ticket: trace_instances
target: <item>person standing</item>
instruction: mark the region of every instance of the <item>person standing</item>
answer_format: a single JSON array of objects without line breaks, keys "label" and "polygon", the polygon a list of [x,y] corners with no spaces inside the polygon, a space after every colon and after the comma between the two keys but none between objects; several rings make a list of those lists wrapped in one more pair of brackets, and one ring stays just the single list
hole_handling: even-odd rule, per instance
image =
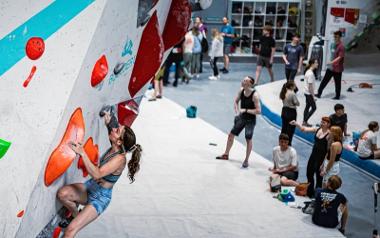
[{"label": "person standing", "polygon": [[183,52],[182,47],[184,40],[181,41],[181,42],[174,46],[171,52],[167,58],[164,64],[165,64],[165,68],[163,78],[163,86],[167,86],[169,83],[169,78],[170,68],[174,62],[175,65],[175,79],[173,83],[173,87],[177,87],[178,81],[179,76],[180,78],[181,64],[182,60],[183,62]]},{"label": "person standing", "polygon": [[[203,36],[202,40],[206,39],[206,43],[207,41],[207,31],[208,31],[207,27],[204,23],[202,18],[199,16],[198,15],[195,19],[195,26],[197,26],[199,30],[199,31],[202,35]],[[202,45],[202,51],[200,59],[200,68],[199,73],[202,73],[203,71],[203,64],[202,66],[203,58],[203,53],[205,53],[205,51]]]},{"label": "person standing", "polygon": [[212,43],[210,51],[209,50],[210,63],[213,70],[213,76],[210,76],[209,79],[212,80],[217,80],[219,77],[220,79],[219,72],[217,65],[217,62],[220,57],[223,57],[223,38],[220,34],[218,30],[215,28],[213,28],[212,31]]},{"label": "person standing", "polygon": [[282,100],[283,104],[281,115],[282,123],[281,133],[287,134],[289,137],[289,145],[291,145],[295,129],[295,126],[290,124],[290,122],[297,119],[297,112],[296,107],[300,105],[300,104],[294,91],[296,88],[294,81],[289,81],[284,84],[280,93],[280,99]]},{"label": "person standing", "polygon": [[259,84],[259,80],[262,69],[262,67],[266,67],[270,76],[271,80],[271,82],[274,82],[274,76],[272,68],[275,51],[275,41],[271,35],[272,30],[271,26],[266,25],[263,29],[263,34],[260,38],[260,44],[259,55],[257,60],[256,77],[256,84]]},{"label": "person standing", "polygon": [[[321,126],[318,128],[314,128],[302,126],[295,121],[290,122],[290,124],[294,125],[299,128],[302,132],[311,133],[315,133],[314,138],[314,142],[311,155],[310,156],[307,165],[307,170],[306,174],[309,185],[308,187],[307,194],[312,199],[315,195],[315,188],[322,188],[322,176],[320,176],[320,168],[322,164],[327,153],[328,145],[330,121],[329,117],[322,117],[321,122]],[[316,179],[314,181],[314,175]]]},{"label": "person standing", "polygon": [[199,27],[194,26],[192,30],[192,32],[194,40],[194,44],[192,52],[191,70],[191,74],[195,76],[196,79],[199,79],[199,74],[201,62],[202,47],[201,43],[203,38],[203,36],[200,32],[198,28]]},{"label": "person standing", "polygon": [[[229,159],[229,153],[232,147],[234,141],[234,137],[239,135],[242,130],[245,129],[245,136],[247,144],[246,150],[246,154],[245,159],[242,165],[243,168],[247,168],[249,166],[248,161],[250,154],[252,150],[252,140],[254,128],[256,124],[256,115],[261,114],[261,108],[259,100],[259,96],[253,87],[255,83],[253,78],[247,75],[242,82],[242,87],[239,91],[235,99],[234,103],[234,107],[236,115],[234,121],[234,125],[230,133],[229,132],[227,143],[224,154],[216,157],[216,159],[227,160]],[[240,101],[240,107],[238,106]]]},{"label": "person standing", "polygon": [[[186,72],[191,72],[192,67],[191,62],[192,64],[192,56],[194,45],[194,38],[192,32],[192,30],[190,30],[190,31],[186,33],[184,42],[183,43],[183,54],[184,70],[188,71]],[[189,79],[184,77],[187,84],[189,81]]]},{"label": "person standing", "polygon": [[303,47],[300,44],[300,35],[298,34],[294,34],[292,38],[292,39],[291,43],[286,45],[284,48],[283,56],[282,57],[285,63],[285,73],[287,81],[291,80],[294,81],[296,75],[301,72],[301,68],[303,63],[304,53]]},{"label": "person standing", "polygon": [[306,126],[312,126],[308,123],[308,119],[313,115],[316,110],[316,105],[314,96],[315,84],[315,71],[317,70],[318,66],[318,60],[314,58],[313,58],[311,59],[310,59],[307,66],[305,70],[304,85],[304,93],[306,101],[306,105],[304,110],[304,114],[303,125]]},{"label": "person standing", "polygon": [[332,68],[327,69],[323,79],[322,80],[319,86],[318,93],[316,97],[320,98],[324,89],[327,85],[333,76],[335,84],[335,97],[332,99],[338,100],[340,99],[342,74],[344,67],[345,48],[341,40],[342,35],[342,31],[335,31],[334,34],[335,47],[332,52],[333,58],[334,59],[326,64]]},{"label": "person standing", "polygon": [[330,177],[334,175],[338,175],[340,172],[340,164],[339,162],[343,151],[343,147],[342,143],[343,135],[341,128],[337,126],[331,126],[330,128],[330,132],[331,144],[328,149],[328,151],[322,166],[321,167],[320,176],[324,177],[323,178],[323,183],[322,187],[326,189],[327,182]]},{"label": "person standing", "polygon": [[232,52],[231,51],[233,40],[233,39],[235,36],[234,28],[229,24],[229,21],[227,17],[223,17],[223,25],[224,25],[221,29],[221,33],[224,39],[223,51],[224,55],[224,67],[221,71],[223,72],[221,73],[228,73],[229,71],[229,56]]}]

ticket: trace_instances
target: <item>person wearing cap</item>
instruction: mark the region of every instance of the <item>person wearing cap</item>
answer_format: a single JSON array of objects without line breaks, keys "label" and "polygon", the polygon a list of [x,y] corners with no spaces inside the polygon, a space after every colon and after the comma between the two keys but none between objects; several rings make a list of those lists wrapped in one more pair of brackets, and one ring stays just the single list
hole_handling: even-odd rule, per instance
[{"label": "person wearing cap", "polygon": [[[109,112],[105,112],[104,119],[109,132],[109,140],[112,146],[99,158],[99,166],[93,164],[86,153],[81,143],[77,143],[71,142],[69,146],[77,155],[81,157],[86,168],[91,178],[84,183],[78,183],[65,185],[58,190],[57,197],[61,204],[71,212],[72,216],[64,219],[59,224],[60,227],[65,228],[64,238],[72,238],[84,227],[97,218],[108,206],[111,200],[113,187],[121,175],[126,166],[128,166],[128,176],[131,182],[135,182],[135,175],[140,169],[141,146],[136,143],[136,138],[133,130],[128,127],[120,125],[117,127],[109,126],[112,117]],[[126,155],[129,152],[133,154],[131,158],[127,163]],[[84,205],[84,207],[80,212],[76,209],[78,204]]]},{"label": "person wearing cap", "polygon": [[285,63],[285,74],[287,81],[291,80],[294,81],[296,75],[300,73],[303,61],[304,56],[304,52],[303,48],[300,44],[300,35],[298,34],[294,34],[292,38],[292,39],[291,43],[287,44],[284,48],[283,56],[282,57]]},{"label": "person wearing cap", "polygon": [[333,45],[332,50],[332,60],[327,62],[328,68],[320,84],[318,90],[318,94],[315,96],[319,98],[323,95],[322,94],[324,89],[327,85],[333,76],[335,84],[335,97],[332,99],[338,100],[340,99],[341,89],[342,71],[343,73],[344,68],[345,48],[342,41],[341,42],[342,33],[341,31],[337,31],[335,32],[334,33],[334,41],[335,45]]},{"label": "person wearing cap", "polygon": [[234,102],[234,107],[236,115],[234,121],[234,125],[230,133],[229,132],[227,143],[224,154],[216,157],[216,159],[227,160],[229,159],[229,153],[232,147],[234,140],[235,136],[239,136],[240,132],[245,128],[245,136],[247,144],[246,155],[242,167],[246,168],[249,166],[248,161],[250,154],[252,150],[252,140],[254,128],[256,124],[256,115],[261,114],[261,109],[259,99],[259,95],[253,87],[256,81],[250,76],[246,76],[242,81],[242,88],[239,90]]}]

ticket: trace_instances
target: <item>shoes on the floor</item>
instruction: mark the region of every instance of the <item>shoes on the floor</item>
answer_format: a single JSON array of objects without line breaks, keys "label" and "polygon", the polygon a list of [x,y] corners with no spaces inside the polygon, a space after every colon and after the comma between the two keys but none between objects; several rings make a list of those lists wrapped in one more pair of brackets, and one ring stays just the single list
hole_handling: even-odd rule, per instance
[{"label": "shoes on the floor", "polygon": [[228,160],[229,159],[228,155],[224,154],[220,156],[215,157],[217,158],[215,159],[224,160]]},{"label": "shoes on the floor", "polygon": [[338,229],[344,236],[345,234],[345,229],[340,228]]},{"label": "shoes on the floor", "polygon": [[302,126],[308,127],[312,127],[312,125],[307,122],[303,122]]},{"label": "shoes on the floor", "polygon": [[156,101],[156,98],[151,98],[149,99],[147,100],[149,101]]},{"label": "shoes on the floor", "polygon": [[321,98],[321,95],[319,94],[315,94],[315,97],[320,98]]},{"label": "shoes on the floor", "polygon": [[248,161],[244,160],[244,161],[242,165],[243,168],[247,168],[249,166]]},{"label": "shoes on the floor", "polygon": [[157,95],[156,98],[161,99],[162,97],[162,95]]},{"label": "shoes on the floor", "polygon": [[209,76],[208,78],[211,80],[216,80],[219,79],[215,76]]},{"label": "shoes on the floor", "polygon": [[224,74],[230,73],[229,72],[229,70],[228,70],[224,68],[221,72]]},{"label": "shoes on the floor", "polygon": [[340,98],[338,97],[334,97],[331,99],[336,100],[340,100]]}]

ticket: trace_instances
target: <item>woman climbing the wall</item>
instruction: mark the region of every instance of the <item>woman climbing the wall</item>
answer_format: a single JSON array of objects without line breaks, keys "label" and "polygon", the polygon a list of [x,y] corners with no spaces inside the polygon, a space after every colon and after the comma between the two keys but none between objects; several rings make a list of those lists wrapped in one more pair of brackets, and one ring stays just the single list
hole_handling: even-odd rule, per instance
[{"label": "woman climbing the wall", "polygon": [[[134,132],[129,127],[119,126],[110,126],[111,118],[110,114],[106,113],[104,117],[106,125],[108,129],[111,146],[103,155],[99,161],[99,167],[95,166],[89,159],[84,150],[81,143],[71,143],[71,148],[77,155],[81,156],[88,172],[92,178],[86,182],[66,185],[59,189],[57,193],[57,197],[62,204],[72,213],[72,218],[68,219],[68,225],[63,237],[68,238],[74,237],[82,228],[97,218],[107,207],[111,200],[113,187],[121,175],[126,165],[128,166],[128,176],[132,184],[135,180],[135,175],[139,170],[140,166],[139,164],[142,150],[140,145],[136,143],[136,138]],[[85,206],[79,214],[77,209],[77,203]],[[133,154],[128,163],[125,155],[129,152]]]}]

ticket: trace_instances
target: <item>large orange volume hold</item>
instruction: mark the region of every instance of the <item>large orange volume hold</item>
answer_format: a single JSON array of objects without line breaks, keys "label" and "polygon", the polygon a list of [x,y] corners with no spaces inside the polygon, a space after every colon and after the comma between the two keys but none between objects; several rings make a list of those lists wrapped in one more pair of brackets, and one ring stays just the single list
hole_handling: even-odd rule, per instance
[{"label": "large orange volume hold", "polygon": [[[98,165],[98,161],[99,153],[98,145],[94,144],[93,141],[92,137],[88,138],[84,146],[84,150],[90,160],[93,164],[97,166]],[[83,177],[87,177],[88,176],[88,172],[83,161],[83,157],[79,158],[77,166],[78,166],[78,169],[82,169],[83,173]]]},{"label": "large orange volume hold", "polygon": [[83,141],[85,132],[85,125],[83,116],[81,108],[77,108],[72,115],[70,119],[63,137],[60,143],[54,150],[51,154],[46,167],[44,179],[46,187],[50,185],[66,171],[70,166],[76,156],[75,152],[69,147],[69,142],[79,143]]}]

